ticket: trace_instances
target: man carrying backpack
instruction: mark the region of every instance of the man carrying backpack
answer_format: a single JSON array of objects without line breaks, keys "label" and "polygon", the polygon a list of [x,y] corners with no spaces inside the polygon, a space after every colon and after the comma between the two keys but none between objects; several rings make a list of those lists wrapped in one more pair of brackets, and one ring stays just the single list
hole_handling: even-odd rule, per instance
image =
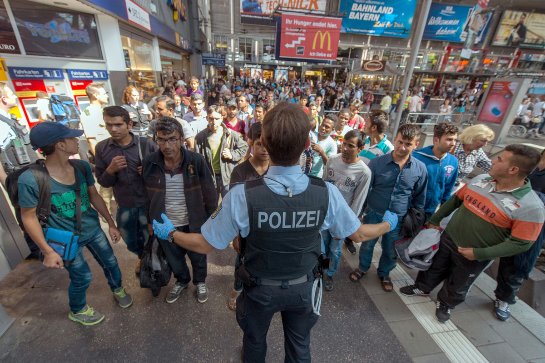
[{"label": "man carrying backpack", "polygon": [[[27,129],[16,121],[12,119],[12,115],[9,112],[11,108],[17,106],[17,97],[9,87],[7,87],[6,83],[0,82],[0,183],[4,185],[9,174],[19,170],[37,160],[38,156],[31,146]],[[31,253],[27,258],[38,258],[39,254],[39,249],[28,235],[24,232],[24,236]],[[20,222],[19,216],[17,216],[18,221]]]},{"label": "man carrying backpack", "polygon": [[[18,198],[23,223],[26,231],[39,247],[44,255],[43,265],[50,268],[66,268],[70,277],[68,292],[70,311],[68,318],[83,325],[94,325],[103,321],[105,316],[86,304],[86,291],[91,281],[91,272],[83,254],[83,247],[87,247],[103,270],[113,295],[120,307],[127,308],[132,305],[132,297],[126,293],[122,285],[121,272],[109,242],[99,223],[97,211],[107,220],[109,227],[109,235],[115,243],[120,239],[120,234],[102,199],[96,190],[90,164],[80,160],[70,160],[69,157],[78,153],[78,138],[84,131],[71,129],[59,123],[44,122],[35,126],[30,133],[30,140],[35,149],[39,148],[46,158],[40,173],[37,168],[23,172],[18,178]],[[77,240],[78,248],[72,256],[66,256],[68,241]],[[50,208],[42,208],[43,203],[50,204]]]}]

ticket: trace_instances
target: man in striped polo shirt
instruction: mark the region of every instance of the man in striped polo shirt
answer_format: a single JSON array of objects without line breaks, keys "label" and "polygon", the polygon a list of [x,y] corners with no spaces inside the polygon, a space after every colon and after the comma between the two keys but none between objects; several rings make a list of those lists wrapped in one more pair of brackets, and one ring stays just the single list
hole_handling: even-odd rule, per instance
[{"label": "man in striped polo shirt", "polygon": [[378,110],[371,114],[369,122],[366,122],[364,130],[367,136],[363,150],[359,154],[360,158],[367,164],[376,157],[390,153],[394,148],[391,142],[387,138],[385,132],[388,126],[388,115],[383,111]]},{"label": "man in striped polo shirt", "polygon": [[493,162],[489,175],[484,174],[476,177],[462,188],[433,215],[430,221],[430,227],[437,228],[441,220],[457,209],[441,237],[440,247],[429,270],[418,274],[415,284],[401,288],[400,292],[407,296],[425,296],[444,280],[443,288],[438,292],[436,315],[440,323],[450,320],[450,310],[465,300],[467,292],[480,273],[497,257],[513,256],[529,249],[540,233],[545,217],[543,203],[532,189],[527,177],[535,168],[541,156],[535,149],[524,145],[508,145]]}]

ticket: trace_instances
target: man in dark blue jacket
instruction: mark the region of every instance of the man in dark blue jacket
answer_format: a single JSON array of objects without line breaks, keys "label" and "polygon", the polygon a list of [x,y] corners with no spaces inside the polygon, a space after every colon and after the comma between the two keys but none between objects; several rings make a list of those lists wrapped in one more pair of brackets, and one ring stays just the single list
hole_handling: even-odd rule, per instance
[{"label": "man in dark blue jacket", "polygon": [[458,161],[456,157],[449,152],[455,146],[457,138],[458,127],[449,123],[438,123],[434,128],[433,145],[428,146],[414,151],[413,156],[424,163],[426,167],[428,175],[428,184],[426,192],[426,200],[424,209],[426,214],[426,220],[429,220],[439,205],[447,201],[450,197],[454,188],[458,172]]},{"label": "man in dark blue jacket", "polygon": [[[163,117],[156,122],[154,138],[159,147],[159,151],[152,153],[143,161],[143,178],[147,193],[149,221],[160,218],[161,214],[165,213],[172,221],[177,230],[185,232],[194,232],[199,233],[202,225],[214,211],[217,207],[218,197],[212,176],[203,157],[182,147],[184,143],[182,126],[175,118]],[[206,255],[187,250],[168,241],[159,239],[169,264],[172,269],[177,281],[166,297],[166,303],[174,303],[188,284],[191,279],[185,258],[186,253],[191,261],[193,273],[193,282],[197,287],[197,298],[200,303],[206,302],[208,298],[208,292],[205,282],[207,271],[207,262]]]}]

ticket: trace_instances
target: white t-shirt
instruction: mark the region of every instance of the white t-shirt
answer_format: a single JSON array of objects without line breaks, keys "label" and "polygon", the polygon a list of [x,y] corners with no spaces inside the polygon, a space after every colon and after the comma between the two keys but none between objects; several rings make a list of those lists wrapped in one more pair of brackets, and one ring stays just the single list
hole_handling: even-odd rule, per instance
[{"label": "white t-shirt", "polygon": [[347,203],[356,215],[360,213],[367,195],[369,189],[371,178],[371,171],[367,165],[359,158],[355,163],[348,164],[343,161],[341,153],[330,157],[324,169],[323,179],[334,184],[339,190]]},{"label": "white t-shirt", "polygon": [[415,95],[411,97],[409,101],[409,112],[421,112],[421,98],[417,95]]},{"label": "white t-shirt", "polygon": [[49,100],[45,98],[40,98],[36,100],[36,105],[38,112],[41,112],[43,116],[44,116],[46,120],[50,120],[53,119],[51,111],[49,107]]},{"label": "white t-shirt", "polygon": [[110,135],[106,129],[105,124],[103,118],[103,109],[100,105],[92,104],[85,108],[81,114],[81,122],[86,138],[96,138],[97,143],[110,137]]}]

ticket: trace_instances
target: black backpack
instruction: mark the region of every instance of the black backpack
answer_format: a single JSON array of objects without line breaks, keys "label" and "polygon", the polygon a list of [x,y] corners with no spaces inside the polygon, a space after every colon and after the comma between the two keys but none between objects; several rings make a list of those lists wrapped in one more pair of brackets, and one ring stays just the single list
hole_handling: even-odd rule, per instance
[{"label": "black backpack", "polygon": [[149,237],[144,249],[140,271],[140,286],[143,288],[150,288],[154,297],[158,296],[162,287],[167,285],[171,276],[171,269],[166,258],[166,256],[157,238],[153,235]]},{"label": "black backpack", "polygon": [[[45,225],[50,214],[51,204],[51,191],[49,181],[49,175],[44,160],[40,159],[33,164],[28,165],[9,174],[6,180],[6,190],[9,198],[15,210],[15,216],[22,230],[24,231],[24,227],[22,221],[19,202],[18,187],[18,179],[26,170],[31,170],[37,182],[39,193],[38,204],[36,208],[36,213],[40,224]],[[86,170],[83,164],[78,160],[74,160],[70,159],[69,161],[75,170],[79,170],[84,177],[86,174]],[[76,175],[76,181],[79,180],[77,173]]]}]

